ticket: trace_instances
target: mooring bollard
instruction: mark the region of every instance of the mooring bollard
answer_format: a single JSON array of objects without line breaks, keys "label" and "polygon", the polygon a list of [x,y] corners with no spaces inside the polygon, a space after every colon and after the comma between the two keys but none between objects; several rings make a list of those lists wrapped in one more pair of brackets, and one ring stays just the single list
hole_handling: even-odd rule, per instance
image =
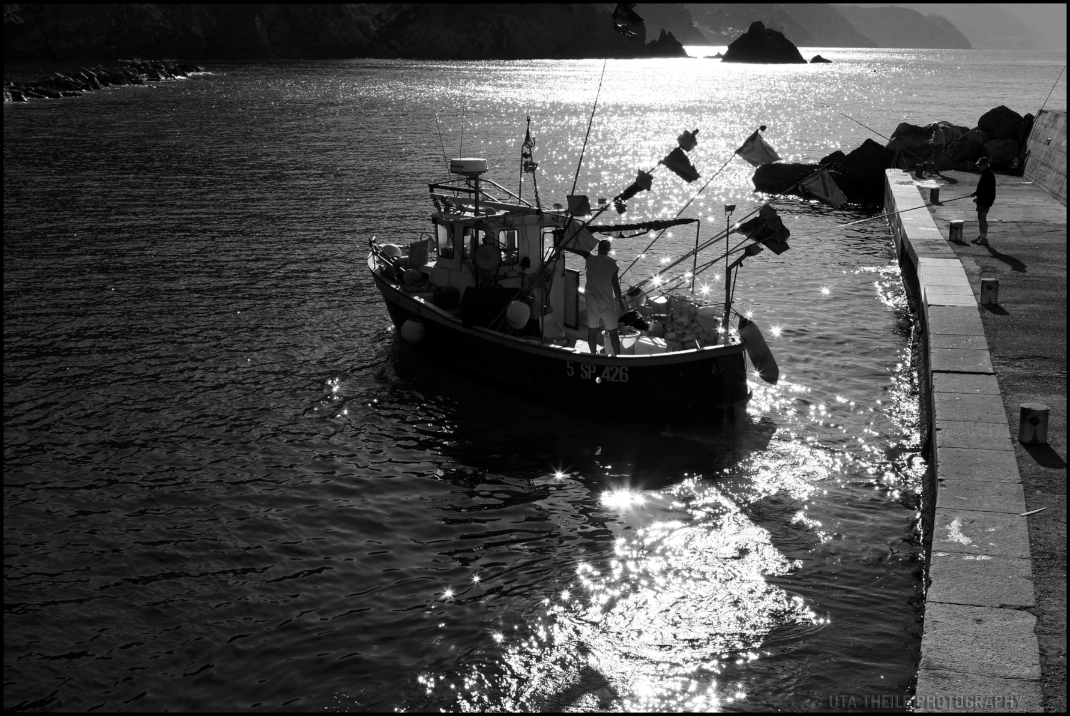
[{"label": "mooring bollard", "polygon": [[1029,445],[1047,444],[1047,432],[1049,413],[1049,409],[1046,405],[1037,403],[1022,403],[1020,407],[1020,423],[1018,439],[1022,444]]},{"label": "mooring bollard", "polygon": [[952,241],[962,242],[963,238],[964,224],[964,220],[951,220],[949,226],[949,240]]},{"label": "mooring bollard", "polygon": [[930,204],[940,204],[939,195],[939,187],[930,188],[929,197]]},{"label": "mooring bollard", "polygon": [[998,305],[999,280],[992,278],[982,278],[980,282],[980,297],[979,301],[980,305],[991,306]]}]

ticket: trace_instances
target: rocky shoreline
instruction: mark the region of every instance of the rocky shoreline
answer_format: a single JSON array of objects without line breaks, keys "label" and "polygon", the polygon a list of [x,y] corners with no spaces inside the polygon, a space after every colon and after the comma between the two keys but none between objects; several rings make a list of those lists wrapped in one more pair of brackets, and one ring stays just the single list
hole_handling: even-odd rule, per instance
[{"label": "rocky shoreline", "polygon": [[82,67],[75,71],[65,74],[58,71],[32,82],[14,81],[4,84],[3,92],[4,102],[25,102],[31,99],[54,99],[79,96],[85,92],[97,90],[113,85],[141,85],[151,82],[171,81],[194,74],[206,72],[202,66],[167,60],[148,60],[134,59],[125,62],[119,68],[109,69],[99,66],[95,68]]},{"label": "rocky shoreline", "polygon": [[[884,146],[870,139],[848,153],[838,150],[824,157],[817,164],[768,164],[758,167],[752,178],[756,191],[773,194],[800,194],[794,184],[825,166],[850,202],[865,204],[882,203],[884,187],[884,171],[894,166],[912,172],[919,166],[930,164],[933,171],[952,170],[972,171],[978,158],[986,156],[994,170],[1020,174],[1026,159],[1026,142],[1032,129],[1034,118],[1032,114],[1021,115],[1002,105],[984,113],[972,129],[945,121],[937,121],[924,126],[901,123]],[[939,126],[945,139],[942,149],[931,141]]]}]

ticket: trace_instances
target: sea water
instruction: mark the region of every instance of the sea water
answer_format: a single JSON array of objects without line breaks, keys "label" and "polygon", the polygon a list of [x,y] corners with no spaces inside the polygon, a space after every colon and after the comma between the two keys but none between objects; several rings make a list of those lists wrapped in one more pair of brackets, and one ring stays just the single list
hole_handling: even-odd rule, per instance
[{"label": "sea water", "polygon": [[[534,201],[535,186],[520,176],[520,145],[530,116],[540,202],[563,203],[568,192],[611,197],[672,149],[681,130],[700,129],[692,160],[703,177],[690,185],[661,168],[621,221],[671,217],[705,185],[683,216],[700,218],[704,238],[759,206],[747,165],[731,153],[759,124],[784,161],[810,161],[891,132],[899,121],[966,124],[997,104],[1035,113],[1065,60],[1064,55],[806,48],[833,64],[783,67],[726,65],[705,59],[479,63],[380,61],[208,63],[209,76],[4,107],[5,709],[638,710],[835,710],[845,697],[884,695],[901,708],[913,689],[921,628],[920,449],[912,319],[886,228],[879,220],[836,229],[875,212],[783,198],[774,203],[792,233],[790,252],[749,258],[739,275],[734,305],[753,314],[782,367],[778,386],[755,381],[747,415],[732,425],[674,420],[675,394],[664,395],[663,428],[651,430],[579,401],[548,408],[525,394],[451,371],[398,338],[365,267],[368,241],[411,242],[430,228],[427,183],[445,178],[446,157],[487,157],[496,181]],[[626,285],[658,275],[696,241],[693,227],[680,227],[649,248],[647,236],[615,242]],[[723,296],[723,271],[716,263],[696,278],[696,291]],[[8,64],[6,77],[35,77],[49,67]],[[1065,79],[1047,106],[1065,108]]]}]

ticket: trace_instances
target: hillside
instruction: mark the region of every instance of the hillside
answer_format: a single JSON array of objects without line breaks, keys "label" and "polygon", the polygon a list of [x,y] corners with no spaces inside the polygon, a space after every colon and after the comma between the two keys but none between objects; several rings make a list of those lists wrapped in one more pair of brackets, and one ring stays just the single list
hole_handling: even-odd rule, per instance
[{"label": "hillside", "polygon": [[728,44],[747,31],[752,22],[761,21],[766,27],[781,32],[797,46],[824,47],[874,47],[875,43],[854,27],[830,5],[821,3],[779,4],[748,4],[692,3],[687,5],[696,24],[709,39],[711,44]]},{"label": "hillside", "polygon": [[[1052,4],[1039,11],[1037,5],[1017,5],[1010,8],[994,3],[933,3],[929,4],[913,3],[894,3],[899,7],[908,8],[924,14],[934,13],[948,19],[969,41],[972,47],[979,49],[1026,50],[1037,51],[1066,51],[1066,5]],[[854,7],[870,8],[885,7],[889,4],[851,3]],[[1033,24],[1023,21],[1015,13],[1030,20]],[[837,4],[837,9],[844,7]]]},{"label": "hillside", "polygon": [[854,27],[874,40],[879,47],[931,49],[971,49],[971,42],[949,21],[940,15],[923,15],[915,9],[894,6],[876,7],[836,6],[836,8]]}]

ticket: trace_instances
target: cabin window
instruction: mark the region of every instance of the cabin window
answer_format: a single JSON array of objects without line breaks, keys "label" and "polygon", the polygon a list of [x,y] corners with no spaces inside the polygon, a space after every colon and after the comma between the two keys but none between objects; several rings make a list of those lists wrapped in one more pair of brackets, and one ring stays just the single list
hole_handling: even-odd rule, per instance
[{"label": "cabin window", "polygon": [[465,261],[470,260],[473,253],[480,243],[484,240],[487,235],[484,230],[476,230],[470,226],[463,227],[463,257]]},{"label": "cabin window", "polygon": [[436,233],[438,253],[439,257],[447,259],[453,258],[454,254],[453,231],[453,226],[446,224],[436,224]]},{"label": "cabin window", "polygon": [[503,252],[503,263],[506,265],[514,265],[519,262],[518,239],[518,232],[515,230],[502,230],[498,232],[498,243],[499,247]]},{"label": "cabin window", "polygon": [[541,232],[540,253],[544,262],[552,255],[556,244],[555,237],[556,227],[544,227]]}]

